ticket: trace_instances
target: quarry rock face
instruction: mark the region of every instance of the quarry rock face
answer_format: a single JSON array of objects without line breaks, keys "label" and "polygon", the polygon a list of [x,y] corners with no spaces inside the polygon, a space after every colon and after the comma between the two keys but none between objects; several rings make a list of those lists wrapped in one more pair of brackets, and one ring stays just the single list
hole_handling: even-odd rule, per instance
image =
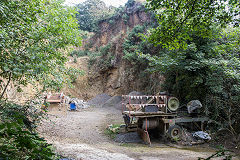
[{"label": "quarry rock face", "polygon": [[[144,8],[141,3],[137,2],[133,6],[125,8],[124,13],[121,15],[116,15],[107,19],[101,20],[99,23],[99,31],[87,41],[92,44],[90,50],[94,50],[101,47],[111,43],[110,53],[113,53],[115,58],[111,62],[111,67],[104,69],[100,69],[95,66],[90,67],[90,71],[88,76],[89,84],[94,86],[101,86],[102,92],[107,93],[112,96],[124,94],[128,93],[133,90],[143,91],[149,90],[148,86],[151,81],[155,79],[162,81],[163,77],[157,73],[153,74],[149,74],[149,77],[139,78],[139,75],[142,70],[134,66],[124,59],[123,46],[124,41],[130,31],[137,25],[143,25],[152,21],[150,13],[146,13]],[[123,14],[128,16],[127,20],[123,18]],[[160,85],[157,85],[155,89],[158,90],[160,89]],[[111,20],[114,23],[110,23]]]},{"label": "quarry rock face", "polygon": [[[127,21],[123,19],[122,15],[117,15],[112,17],[108,19],[101,20],[99,23],[99,31],[92,37],[90,41],[93,42],[93,47],[106,45],[107,44],[111,41],[117,40],[123,40],[127,34],[128,30],[129,31],[137,25],[142,25],[146,22],[150,22],[150,15],[143,10],[139,8],[143,5],[140,3],[136,3],[131,7],[129,7],[125,9],[124,14],[125,14],[129,17]],[[113,22],[113,24],[108,23],[111,19]],[[121,45],[121,42],[117,44]]]}]

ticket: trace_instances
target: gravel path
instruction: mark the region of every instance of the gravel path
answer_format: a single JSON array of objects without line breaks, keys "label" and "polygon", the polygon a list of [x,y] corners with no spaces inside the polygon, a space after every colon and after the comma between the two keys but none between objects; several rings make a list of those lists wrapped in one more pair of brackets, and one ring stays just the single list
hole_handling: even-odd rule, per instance
[{"label": "gravel path", "polygon": [[53,115],[49,117],[52,122],[47,121],[43,122],[45,123],[45,127],[42,128],[41,133],[45,134],[50,140],[55,141],[62,141],[72,143],[85,143],[94,144],[106,141],[108,141],[108,138],[102,135],[102,131],[100,130],[103,130],[102,122],[103,122],[106,115],[104,112],[99,111],[99,109],[94,110],[94,113],[91,108],[89,109],[83,110],[79,112],[70,111],[66,112],[66,114],[54,116]]}]

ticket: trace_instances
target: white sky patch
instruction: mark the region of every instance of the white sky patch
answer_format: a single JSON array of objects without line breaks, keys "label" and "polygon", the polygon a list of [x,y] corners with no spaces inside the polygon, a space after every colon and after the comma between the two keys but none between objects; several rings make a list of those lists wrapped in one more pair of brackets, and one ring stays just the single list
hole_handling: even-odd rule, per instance
[{"label": "white sky patch", "polygon": [[[107,6],[113,5],[111,6],[119,7],[120,5],[124,5],[127,1],[128,0],[101,0],[104,1]],[[65,3],[63,4],[71,6],[84,2],[86,0],[65,0]]]}]

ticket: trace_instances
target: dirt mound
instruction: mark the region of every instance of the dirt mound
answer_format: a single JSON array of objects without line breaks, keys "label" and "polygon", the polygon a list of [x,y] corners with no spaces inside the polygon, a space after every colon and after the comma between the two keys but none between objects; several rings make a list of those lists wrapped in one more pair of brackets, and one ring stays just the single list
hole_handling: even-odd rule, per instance
[{"label": "dirt mound", "polygon": [[113,107],[117,109],[121,109],[122,99],[122,97],[120,96],[114,96],[112,97],[103,104],[102,107]]},{"label": "dirt mound", "polygon": [[123,133],[116,135],[115,141],[117,142],[124,143],[144,143],[143,141],[139,136],[137,132],[130,132],[126,133]]},{"label": "dirt mound", "polygon": [[124,107],[122,103],[122,99],[120,102],[115,105],[115,107],[117,110],[121,110],[122,112],[123,107]]},{"label": "dirt mound", "polygon": [[93,105],[100,106],[102,105],[112,97],[105,93],[102,94],[100,94],[95,97],[87,102],[89,105]]},{"label": "dirt mound", "polygon": [[144,100],[132,98],[135,96],[140,96],[144,95],[144,93],[135,91],[133,91],[128,94],[130,97],[124,97],[122,103],[126,104],[130,103],[131,104],[140,104],[144,102]]}]

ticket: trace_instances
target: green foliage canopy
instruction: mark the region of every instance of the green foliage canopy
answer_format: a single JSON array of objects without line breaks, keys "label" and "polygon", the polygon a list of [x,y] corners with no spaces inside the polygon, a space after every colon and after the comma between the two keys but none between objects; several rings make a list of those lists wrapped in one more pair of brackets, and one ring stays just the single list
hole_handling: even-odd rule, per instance
[{"label": "green foliage canopy", "polygon": [[55,0],[43,0],[39,1],[33,0],[25,0],[21,1],[17,0],[2,0],[0,3],[0,55],[0,77],[4,79],[8,79],[8,82],[13,81],[20,85],[25,85],[33,79],[48,86],[58,85],[57,89],[65,82],[62,73],[67,72],[64,65],[67,59],[62,50],[68,45],[72,44],[77,46],[81,44],[81,39],[77,27],[77,22],[74,17],[76,13],[72,8],[62,6],[61,1]]},{"label": "green foliage canopy", "polygon": [[192,41],[191,36],[189,36],[189,33],[195,32],[203,37],[213,38],[215,36],[212,31],[212,24],[216,24],[221,27],[225,27],[231,23],[236,25],[240,25],[235,16],[240,14],[240,2],[237,0],[228,0],[230,1],[222,0],[166,0],[147,0],[146,7],[152,11],[156,14],[156,18],[158,22],[158,26],[150,30],[148,40],[152,43],[156,45],[161,45],[170,49],[179,48],[186,48],[188,41]]},{"label": "green foliage canopy", "polygon": [[149,60],[150,72],[161,72],[165,77],[164,88],[181,99],[181,101],[186,103],[194,99],[199,99],[205,107],[206,114],[213,120],[216,129],[222,128],[227,129],[234,135],[240,134],[240,114],[239,110],[240,94],[240,55],[239,57],[240,50],[239,46],[240,42],[240,31],[238,26],[239,22],[239,15],[235,16],[240,12],[239,6],[239,1],[231,0],[227,1],[221,0],[205,1],[207,0],[170,0],[165,0],[161,1],[153,0],[147,0],[147,7],[156,14],[158,25],[154,28],[149,30],[145,40],[151,43],[162,48],[156,55],[146,54],[140,54]]},{"label": "green foliage canopy", "polygon": [[42,110],[36,108],[32,103],[24,106],[7,102],[3,98],[8,85],[12,82],[19,87],[35,81],[43,85],[43,89],[47,87],[58,89],[65,83],[71,82],[69,78],[73,80],[77,71],[65,68],[64,64],[67,58],[63,50],[69,45],[79,46],[81,41],[77,24],[77,20],[73,17],[77,14],[73,9],[62,5],[60,0],[1,0],[0,3],[0,88],[1,93],[0,98],[0,159],[52,159],[56,158],[51,146],[42,138],[36,133],[36,125],[42,115]]},{"label": "green foliage canopy", "polygon": [[103,19],[113,14],[115,10],[115,8],[111,6],[109,7],[107,7],[105,3],[103,1],[99,0],[88,0],[84,2],[77,5],[77,10],[78,12],[77,17],[79,25],[79,28],[82,30],[92,32],[96,32],[98,29],[98,21]]},{"label": "green foliage canopy", "polygon": [[161,49],[157,55],[142,54],[142,57],[148,58],[150,67],[148,71],[155,72],[159,72],[163,74],[165,78],[164,86],[163,87],[171,93],[180,98],[181,102],[186,103],[194,99],[199,99],[205,107],[206,114],[216,123],[215,128],[220,128],[229,129],[234,135],[240,133],[240,127],[239,129],[240,119],[239,105],[240,99],[240,58],[239,56],[240,50],[239,46],[240,42],[240,32],[239,28],[234,28],[230,27],[225,29],[215,29],[215,33],[219,36],[215,39],[204,38],[197,34],[191,35],[191,42],[187,45],[186,49],[174,49],[176,50]]}]

